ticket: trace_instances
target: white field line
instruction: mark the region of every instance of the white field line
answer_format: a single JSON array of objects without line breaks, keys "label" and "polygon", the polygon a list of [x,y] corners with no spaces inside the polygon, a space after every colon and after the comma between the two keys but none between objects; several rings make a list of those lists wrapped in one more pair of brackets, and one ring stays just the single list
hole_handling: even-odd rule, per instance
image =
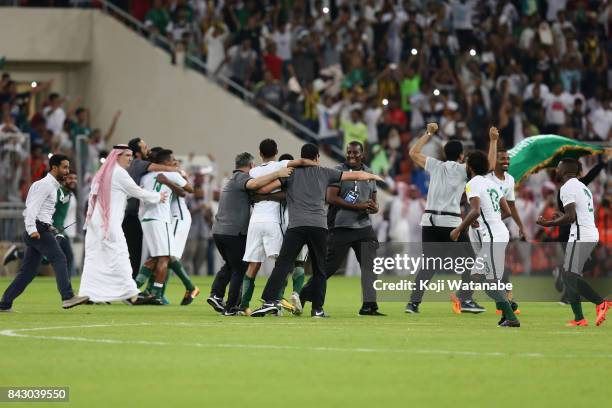
[{"label": "white field line", "polygon": [[[38,339],[47,340],[67,341],[112,344],[124,344],[170,346],[174,347],[179,346],[206,348],[259,350],[286,350],[332,352],[367,353],[382,353],[423,354],[476,357],[499,357],[506,358],[511,357],[534,358],[553,357],[557,358],[562,357],[571,358],[582,357],[574,354],[560,355],[549,355],[541,353],[523,353],[489,352],[433,349],[414,349],[410,348],[404,349],[375,348],[359,347],[331,347],[259,344],[221,343],[203,343],[197,342],[187,343],[141,340],[127,340],[83,337],[34,335],[27,333],[51,330],[84,329],[93,328],[123,327],[134,326],[153,326],[158,324],[146,323],[135,323],[131,324],[104,324],[69,326],[39,327],[34,328],[8,329],[0,331],[0,336]],[[214,323],[195,324],[183,323],[166,324],[164,325],[183,326],[216,326]],[[591,357],[612,358],[612,354],[598,354]]]}]

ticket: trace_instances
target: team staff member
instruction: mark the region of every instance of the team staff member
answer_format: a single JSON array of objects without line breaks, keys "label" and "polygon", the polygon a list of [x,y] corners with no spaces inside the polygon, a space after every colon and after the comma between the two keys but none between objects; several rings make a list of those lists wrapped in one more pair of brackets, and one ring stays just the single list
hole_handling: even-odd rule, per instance
[{"label": "team staff member", "polygon": [[[135,198],[129,198],[124,217],[122,227],[128,247],[133,279],[136,278],[141,266],[142,246],[143,238],[142,228],[138,217],[139,207],[139,200]],[[140,138],[134,138],[129,141],[128,145],[133,154],[133,159],[127,170],[129,175],[138,186],[143,175],[149,172],[170,172],[179,171],[178,167],[155,164],[148,161],[149,149],[145,141]]]},{"label": "team staff member", "polygon": [[54,236],[52,225],[52,218],[55,211],[57,196],[57,191],[63,178],[68,174],[70,165],[68,157],[58,154],[51,157],[49,161],[50,171],[44,178],[32,184],[28,192],[24,213],[25,231],[23,237],[26,245],[26,249],[23,262],[16,277],[6,290],[0,302],[0,311],[11,311],[13,302],[26,288],[36,276],[38,268],[43,256],[50,262],[54,270],[56,277],[57,286],[62,298],[62,307],[66,309],[85,303],[90,299],[86,296],[75,296],[70,281],[66,258]]},{"label": "team staff member", "polygon": [[[459,249],[455,246],[448,246],[450,239],[449,234],[453,229],[461,224],[460,203],[467,180],[467,173],[466,166],[463,162],[463,147],[460,141],[452,140],[445,144],[444,149],[446,161],[441,161],[420,153],[423,147],[438,129],[437,123],[429,123],[425,134],[419,138],[409,152],[411,159],[419,166],[425,169],[430,174],[430,180],[426,208],[421,220],[422,232],[423,252],[426,258],[444,257],[449,256],[454,257],[458,255],[446,252],[452,248]],[[422,282],[431,280],[436,271],[428,268],[421,268],[416,275],[415,280],[416,288],[411,294],[410,300],[406,308],[406,313],[419,313],[419,306],[423,297]],[[461,303],[461,310],[453,310],[458,312],[464,311],[478,313],[486,310],[471,299],[473,291],[459,291],[458,296]],[[489,151],[489,163],[495,163],[496,158],[497,140],[499,136],[497,129],[492,127],[489,133],[491,141]],[[462,282],[468,283],[470,279],[470,271],[466,270],[462,275]],[[467,235],[463,232],[459,238],[460,242],[469,242]],[[465,251],[473,252],[466,247]],[[440,243],[439,245],[430,243]]]},{"label": "team staff member", "polygon": [[[373,262],[378,246],[378,241],[371,222],[369,215],[378,212],[376,183],[371,180],[363,181],[344,181],[330,185],[327,189],[326,200],[330,205],[328,212],[328,225],[330,229],[328,240],[325,269],[327,279],[336,273],[342,262],[346,259],[349,249],[353,248],[361,268],[362,304],[359,315],[385,316],[379,312],[374,287]],[[346,162],[335,167],[342,172],[362,171],[370,172],[369,168],[363,164],[363,146],[359,141],[348,142],[346,150]],[[310,288],[311,281],[305,286]]]}]

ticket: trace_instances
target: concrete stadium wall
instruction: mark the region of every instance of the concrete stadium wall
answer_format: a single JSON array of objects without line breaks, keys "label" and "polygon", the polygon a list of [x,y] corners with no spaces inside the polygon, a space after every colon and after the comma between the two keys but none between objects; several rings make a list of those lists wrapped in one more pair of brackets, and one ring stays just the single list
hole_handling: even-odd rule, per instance
[{"label": "concrete stadium wall", "polygon": [[94,10],[61,9],[0,8],[0,53],[8,58],[7,69],[14,70],[16,79],[35,78],[41,80],[55,77],[54,90],[72,96],[80,93],[84,98],[83,104],[91,109],[93,125],[106,130],[116,110],[121,109],[123,113],[111,143],[125,142],[134,136],[143,137],[150,146],[159,145],[170,147],[179,154],[214,154],[223,173],[231,172],[234,155],[242,151],[257,152],[257,147],[262,138],[274,138],[279,144],[279,150],[297,155],[303,142],[295,136],[214,84],[200,74],[179,65],[171,65],[169,56],[113,18]]},{"label": "concrete stadium wall", "polygon": [[29,8],[0,7],[0,53],[6,57],[8,61],[79,63],[89,62],[91,58],[90,48],[91,42],[91,26],[93,18],[92,11],[75,9]]}]

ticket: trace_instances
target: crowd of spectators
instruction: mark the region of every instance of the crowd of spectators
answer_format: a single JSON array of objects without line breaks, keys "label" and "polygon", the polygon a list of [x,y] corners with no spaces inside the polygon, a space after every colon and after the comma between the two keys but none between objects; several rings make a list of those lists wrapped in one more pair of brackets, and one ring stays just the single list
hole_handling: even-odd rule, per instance
[{"label": "crowd of spectators", "polygon": [[505,146],[510,148],[524,138],[536,134],[551,133],[588,141],[608,141],[612,135],[611,76],[610,64],[612,7],[608,1],[532,0],[461,0],[365,1],[281,0],[217,0],[155,0],[147,11],[140,3],[132,10],[153,32],[163,35],[205,61],[209,77],[223,76],[254,93],[256,105],[273,118],[278,118],[264,107],[270,105],[287,113],[312,130],[323,145],[343,147],[350,139],[367,143],[371,167],[378,173],[388,175],[390,180],[414,183],[425,193],[424,177],[409,163],[407,150],[427,122],[434,121],[440,124],[440,134],[427,147],[428,153],[441,157],[441,147],[448,138],[458,138],[479,149],[486,148],[487,130],[493,123],[499,128]]}]

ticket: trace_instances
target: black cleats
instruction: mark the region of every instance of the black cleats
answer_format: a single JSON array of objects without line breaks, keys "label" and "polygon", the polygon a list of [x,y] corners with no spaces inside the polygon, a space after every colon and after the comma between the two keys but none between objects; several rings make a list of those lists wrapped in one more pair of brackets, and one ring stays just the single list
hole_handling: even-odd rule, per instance
[{"label": "black cleats", "polygon": [[219,313],[223,313],[225,308],[225,305],[222,298],[217,297],[213,295],[210,295],[207,299],[206,301],[215,311]]},{"label": "black cleats", "polygon": [[461,313],[475,313],[473,314],[481,313],[486,311],[486,309],[478,304],[474,301],[472,299],[461,302]]},{"label": "black cleats", "polygon": [[260,308],[256,309],[251,312],[251,317],[263,317],[269,314],[274,315],[278,315],[280,306],[277,303],[273,302],[265,302]]},{"label": "black cleats", "polygon": [[409,302],[406,307],[405,312],[405,313],[414,314],[418,314],[419,312],[419,303],[413,302]]},{"label": "black cleats", "polygon": [[311,312],[311,317],[314,318],[326,318],[330,317],[325,311],[321,309],[317,310],[313,309]]}]

